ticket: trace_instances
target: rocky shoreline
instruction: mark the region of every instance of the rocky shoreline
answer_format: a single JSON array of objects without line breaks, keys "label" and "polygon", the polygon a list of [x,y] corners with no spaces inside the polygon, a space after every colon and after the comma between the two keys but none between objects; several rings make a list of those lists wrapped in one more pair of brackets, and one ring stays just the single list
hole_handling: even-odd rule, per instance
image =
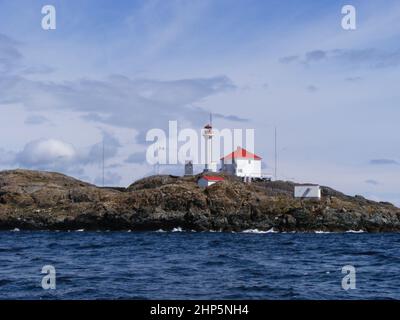
[{"label": "rocky shoreline", "polygon": [[311,232],[315,231],[336,232],[343,232],[351,230],[373,232],[400,232],[400,209],[387,202],[375,202],[359,196],[351,197],[327,187],[322,187],[322,200],[302,200],[293,198],[294,183],[281,181],[267,182],[255,182],[249,185],[234,177],[225,176],[225,180],[205,189],[199,188],[196,183],[198,176],[190,177],[179,177],[163,175],[148,177],[137,181],[127,188],[101,188],[58,173],[24,170],[0,171],[0,230],[20,229],[25,230],[74,230],[78,229],[91,230],[171,230],[175,228],[199,231],[218,230],[216,231],[272,230],[284,232]]}]

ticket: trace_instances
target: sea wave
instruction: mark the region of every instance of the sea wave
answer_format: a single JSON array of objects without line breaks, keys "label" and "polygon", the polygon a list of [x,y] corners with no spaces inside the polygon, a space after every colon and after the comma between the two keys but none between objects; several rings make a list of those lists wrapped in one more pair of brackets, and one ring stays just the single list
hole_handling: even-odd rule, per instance
[{"label": "sea wave", "polygon": [[[337,233],[335,234],[345,233],[343,232],[333,232],[327,231],[317,230],[315,231],[314,232],[314,233],[319,234],[329,234],[333,233],[331,234]],[[363,233],[367,231],[362,230],[348,230],[344,232],[347,233]]]},{"label": "sea wave", "polygon": [[[92,232],[89,236],[83,232],[60,233],[31,231],[18,233],[0,232],[0,256],[3,263],[0,269],[0,297],[4,299],[71,299],[75,300],[132,299],[139,296],[133,293],[132,288],[141,288],[140,296],[144,299],[213,299],[217,298],[254,299],[299,299],[310,300],[322,297],[327,300],[354,299],[368,300],[377,299],[400,299],[400,283],[398,253],[400,233],[362,234],[333,233],[326,235],[319,235],[302,232],[292,235],[280,233],[269,234],[246,234],[237,232],[233,235],[228,232],[216,233],[199,232],[195,234],[190,234],[190,228],[180,225],[188,233],[170,233],[173,227],[161,226],[169,233],[141,232],[120,232],[100,233]],[[57,257],[57,266],[62,269],[60,284],[63,288],[55,296],[22,279],[13,279],[12,275],[15,270],[28,275],[48,261],[50,257]],[[350,293],[341,290],[332,290],[330,278],[334,280],[337,267],[347,265],[354,260],[362,269],[365,283],[375,290],[357,290]],[[292,264],[296,269],[295,274],[286,268]],[[274,279],[268,286],[264,285],[266,279]],[[112,283],[112,287],[100,285],[104,283]],[[296,256],[286,254],[295,250]],[[79,275],[79,281],[74,281],[75,275]],[[348,246],[349,238],[355,240]],[[19,257],[24,257],[24,264],[20,261]],[[195,273],[197,281],[192,281]],[[31,245],[38,243],[45,245]]]},{"label": "sea wave", "polygon": [[248,229],[241,232],[243,233],[254,233],[258,234],[273,233],[278,233],[278,231],[275,231],[272,227],[271,229],[264,231],[266,230],[250,229]]}]

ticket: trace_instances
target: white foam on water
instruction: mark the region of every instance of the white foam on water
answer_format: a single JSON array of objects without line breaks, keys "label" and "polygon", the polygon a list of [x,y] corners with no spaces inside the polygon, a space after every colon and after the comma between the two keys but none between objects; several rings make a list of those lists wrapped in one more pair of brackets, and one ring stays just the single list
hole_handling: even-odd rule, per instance
[{"label": "white foam on water", "polygon": [[166,231],[162,229],[159,229],[154,232],[166,232]]},{"label": "white foam on water", "polygon": [[[313,232],[317,234],[322,234],[337,233],[343,233],[341,232],[332,232],[326,231],[318,230]],[[344,232],[349,233],[363,233],[367,231],[362,230],[349,230]]]},{"label": "white foam on water", "polygon": [[176,227],[178,228],[173,228],[172,232],[183,232],[182,228],[180,227]]},{"label": "white foam on water", "polygon": [[75,230],[75,232],[82,232],[86,230],[83,229],[79,229]]},{"label": "white foam on water", "polygon": [[18,232],[21,230],[18,228],[14,228],[14,229],[10,231],[14,232]]},{"label": "white foam on water", "polygon": [[252,233],[261,234],[272,233],[276,233],[279,231],[276,231],[272,228],[266,231],[255,229],[248,229],[241,232],[243,233]]},{"label": "white foam on water", "polygon": [[345,232],[348,233],[363,233],[366,231],[362,230],[357,230],[359,231],[355,230],[349,230]]}]

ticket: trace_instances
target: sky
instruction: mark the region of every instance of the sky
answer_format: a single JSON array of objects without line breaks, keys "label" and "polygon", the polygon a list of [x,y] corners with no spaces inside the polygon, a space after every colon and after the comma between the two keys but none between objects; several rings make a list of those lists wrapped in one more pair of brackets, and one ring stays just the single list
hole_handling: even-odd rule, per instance
[{"label": "sky", "polygon": [[[389,201],[400,206],[400,131],[399,127],[400,15],[400,1],[320,1],[190,0],[150,0],[134,1],[78,0],[58,1],[0,0],[0,169],[26,168],[61,172],[95,184],[102,184],[102,140],[105,145],[105,181],[106,185],[127,186],[135,180],[155,173],[155,168],[146,162],[146,132],[153,128],[167,129],[169,120],[177,120],[180,128],[199,129],[208,122],[210,111],[214,114],[213,125],[218,128],[253,128],[255,132],[255,152],[263,158],[265,170],[274,171],[274,126],[278,134],[278,179],[311,182],[329,186],[351,195],[359,194],[376,201]],[[346,3],[356,7],[356,30],[343,30],[341,23],[343,16],[341,9]],[[43,5],[53,5],[56,10],[56,30],[42,30]],[[183,173],[182,166],[161,166],[164,173]]]}]

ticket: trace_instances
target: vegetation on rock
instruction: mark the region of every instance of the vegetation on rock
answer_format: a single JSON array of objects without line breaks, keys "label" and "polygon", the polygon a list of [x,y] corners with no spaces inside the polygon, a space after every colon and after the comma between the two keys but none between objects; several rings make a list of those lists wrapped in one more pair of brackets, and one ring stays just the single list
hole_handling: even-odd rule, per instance
[{"label": "vegetation on rock", "polygon": [[375,202],[359,196],[351,197],[327,187],[322,187],[322,200],[302,200],[293,198],[294,183],[282,181],[243,183],[239,178],[224,176],[225,180],[204,189],[198,187],[196,182],[199,176],[187,177],[179,177],[163,175],[148,177],[137,181],[127,188],[101,188],[58,173],[23,170],[0,171],[0,229],[39,229],[62,230],[77,229],[96,230],[100,229],[119,230],[146,230],[169,229],[180,227],[184,229],[202,231],[208,230],[241,231],[248,229],[287,231],[334,231],[363,230],[372,232],[393,231],[400,231],[400,209],[389,203]]}]

